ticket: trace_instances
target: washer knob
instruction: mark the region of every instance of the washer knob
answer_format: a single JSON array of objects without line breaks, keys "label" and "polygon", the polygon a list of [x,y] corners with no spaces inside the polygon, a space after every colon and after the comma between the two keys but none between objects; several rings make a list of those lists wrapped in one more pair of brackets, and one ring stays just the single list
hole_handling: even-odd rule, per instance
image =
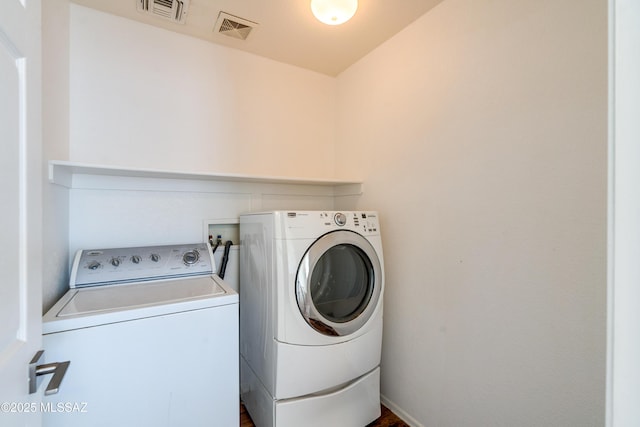
[{"label": "washer knob", "polygon": [[199,261],[199,255],[198,251],[194,249],[194,250],[187,251],[183,256],[183,262],[187,265],[192,265]]},{"label": "washer knob", "polygon": [[95,270],[99,268],[101,266],[100,262],[94,260],[89,263],[87,267],[91,270]]},{"label": "washer knob", "polygon": [[133,255],[131,258],[131,262],[133,262],[135,264],[139,264],[141,260],[141,257],[138,255]]},{"label": "washer knob", "polygon": [[155,253],[153,253],[150,255],[150,259],[154,262],[158,262],[160,259],[160,255]]},{"label": "washer knob", "polygon": [[343,226],[346,224],[347,220],[346,215],[342,213],[336,213],[334,216],[334,220],[337,225],[339,226]]},{"label": "washer knob", "polygon": [[110,264],[115,267],[117,267],[119,266],[121,262],[119,258],[115,257],[114,257],[110,260]]}]

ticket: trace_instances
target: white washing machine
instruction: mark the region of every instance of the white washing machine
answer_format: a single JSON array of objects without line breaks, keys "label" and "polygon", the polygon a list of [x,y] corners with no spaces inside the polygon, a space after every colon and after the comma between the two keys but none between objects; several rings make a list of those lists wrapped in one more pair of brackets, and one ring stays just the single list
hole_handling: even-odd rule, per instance
[{"label": "white washing machine", "polygon": [[380,416],[379,376],[382,336],[384,277],[382,246],[377,212],[276,211],[241,215],[240,220],[240,314],[241,396],[250,415],[258,427],[319,426],[333,425],[362,427]]},{"label": "white washing machine", "polygon": [[214,265],[210,246],[204,244],[79,251],[74,259],[69,290],[43,317],[44,361],[69,360],[70,364],[57,393],[44,397],[43,403],[47,409],[43,414],[43,426],[122,426],[149,427],[239,425],[238,294],[217,276],[212,275]]}]

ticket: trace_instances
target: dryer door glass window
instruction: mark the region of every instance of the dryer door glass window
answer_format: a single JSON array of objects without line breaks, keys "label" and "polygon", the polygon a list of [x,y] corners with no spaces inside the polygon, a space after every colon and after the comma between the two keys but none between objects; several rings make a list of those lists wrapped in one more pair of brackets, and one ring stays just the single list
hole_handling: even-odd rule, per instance
[{"label": "dryer door glass window", "polygon": [[309,325],[318,332],[330,336],[345,336],[356,332],[367,323],[378,307],[383,287],[383,278],[380,260],[374,248],[366,238],[352,231],[343,230],[330,232],[322,236],[311,245],[300,262],[296,277],[296,297],[300,313]]},{"label": "dryer door glass window", "polygon": [[314,306],[322,316],[333,322],[341,323],[350,321],[362,313],[367,306],[371,297],[374,284],[374,276],[372,263],[364,252],[356,246],[345,244],[340,244],[329,249],[319,258],[311,274],[310,291]]}]

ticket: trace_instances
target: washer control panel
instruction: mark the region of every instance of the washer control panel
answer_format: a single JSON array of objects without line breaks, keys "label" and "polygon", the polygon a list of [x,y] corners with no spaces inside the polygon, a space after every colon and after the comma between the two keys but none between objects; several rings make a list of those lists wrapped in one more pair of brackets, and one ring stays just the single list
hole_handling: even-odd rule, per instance
[{"label": "washer control panel", "polygon": [[211,249],[207,242],[197,244],[173,245],[146,247],[118,248],[81,250],[77,252],[73,263],[70,281],[70,288],[140,282],[212,274],[214,270],[214,264]]}]

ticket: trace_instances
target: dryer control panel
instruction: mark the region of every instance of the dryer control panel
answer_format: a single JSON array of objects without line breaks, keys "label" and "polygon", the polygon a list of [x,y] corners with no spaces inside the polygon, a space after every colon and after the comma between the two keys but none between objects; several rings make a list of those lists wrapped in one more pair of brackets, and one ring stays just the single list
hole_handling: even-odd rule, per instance
[{"label": "dryer control panel", "polygon": [[379,235],[380,231],[378,215],[376,211],[290,211],[280,213],[283,214],[283,224],[289,238],[297,238],[317,236],[330,231],[343,229],[353,231],[365,236]]},{"label": "dryer control panel", "polygon": [[77,252],[73,263],[69,288],[118,284],[196,276],[213,274],[214,264],[210,247],[207,242],[197,244],[173,245],[143,247],[99,249],[81,250]]},{"label": "dryer control panel", "polygon": [[[336,226],[341,227],[347,226],[347,228],[366,232],[364,233],[377,232],[378,230],[378,222],[376,213],[368,212],[334,212],[333,215],[333,222]],[[328,218],[331,213],[325,212],[321,212],[321,217]],[[330,223],[324,225],[331,225]]]}]

